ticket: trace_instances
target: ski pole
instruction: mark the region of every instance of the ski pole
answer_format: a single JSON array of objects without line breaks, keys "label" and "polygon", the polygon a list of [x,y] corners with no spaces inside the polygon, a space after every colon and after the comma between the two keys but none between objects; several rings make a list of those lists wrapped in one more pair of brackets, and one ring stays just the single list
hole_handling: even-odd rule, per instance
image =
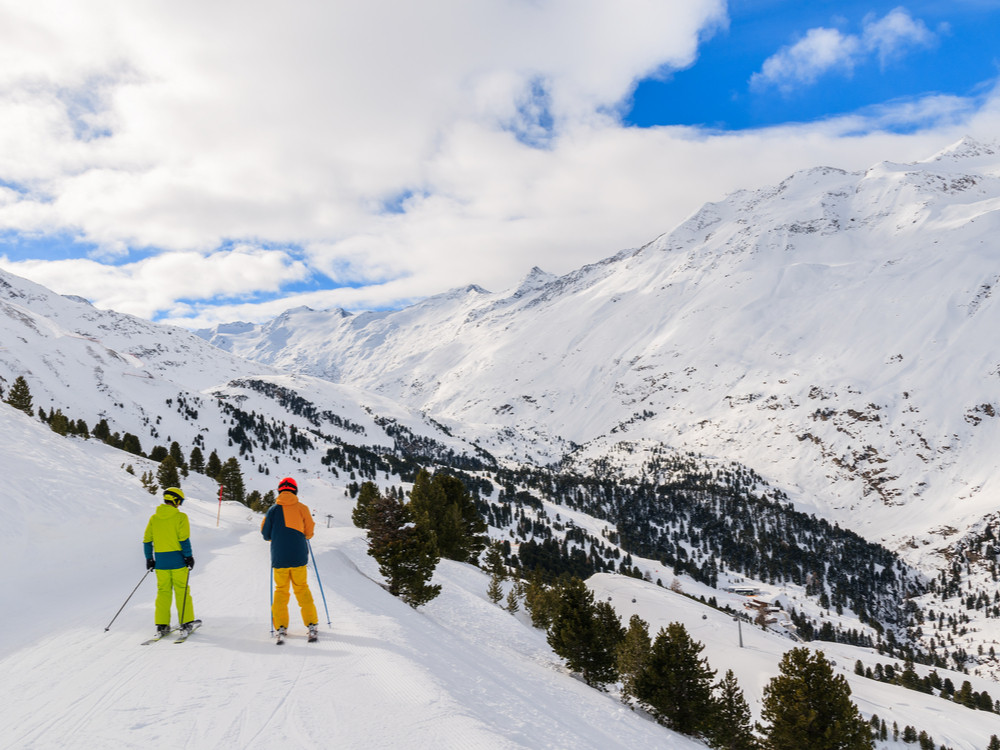
[{"label": "ski pole", "polygon": [[312,550],[311,544],[307,538],[307,543],[313,562],[323,601],[328,623],[328,627],[331,626],[330,616],[322,584],[317,565],[315,556]]},{"label": "ski pole", "polygon": [[108,631],[115,620],[138,589],[149,573],[151,569],[147,569],[144,575],[125,601],[119,610],[105,628],[105,632]]},{"label": "ski pole", "polygon": [[183,595],[181,608],[179,612],[179,625],[184,625],[184,615],[186,608],[186,599],[187,601],[190,574],[192,569],[188,567],[185,582],[184,593]]}]

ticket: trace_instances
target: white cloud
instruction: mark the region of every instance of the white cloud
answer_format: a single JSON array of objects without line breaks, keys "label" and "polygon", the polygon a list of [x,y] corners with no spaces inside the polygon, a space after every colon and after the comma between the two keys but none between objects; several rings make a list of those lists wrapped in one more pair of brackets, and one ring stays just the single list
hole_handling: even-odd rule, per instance
[{"label": "white cloud", "polygon": [[923,21],[913,19],[904,8],[896,8],[879,20],[871,16],[866,18],[862,34],[864,48],[877,55],[880,63],[883,67],[889,59],[900,56],[914,46],[925,47],[932,45],[935,41],[935,36],[926,26]]},{"label": "white cloud", "polygon": [[159,254],[130,264],[112,266],[84,258],[49,261],[32,260],[19,262],[0,256],[0,266],[57,291],[73,289],[73,293],[95,301],[101,307],[148,318],[163,310],[172,311],[178,304],[177,300],[246,296],[264,292],[277,292],[285,284],[305,280],[309,275],[308,268],[285,251],[241,245],[231,249],[217,251],[206,255],[187,251]]},{"label": "white cloud", "polygon": [[839,71],[848,75],[871,56],[877,57],[881,66],[885,66],[888,61],[901,56],[914,47],[925,47],[933,44],[937,38],[922,21],[913,19],[905,9],[900,7],[894,9],[880,19],[871,14],[864,19],[862,32],[858,35],[846,34],[834,28],[811,28],[801,40],[781,50],[764,62],[760,71],[751,77],[751,86],[758,89],[774,86],[787,91],[814,84],[820,77],[830,72]]},{"label": "white cloud", "polygon": [[862,46],[857,36],[843,34],[836,29],[816,28],[808,31],[803,39],[779,52],[765,61],[760,72],[751,77],[751,86],[758,87],[773,85],[788,89],[803,85],[810,85],[827,72],[839,68],[849,73],[853,70]]},{"label": "white cloud", "polygon": [[[730,134],[686,128],[626,129],[610,114],[644,75],[690,64],[705,33],[726,22],[722,0],[623,1],[612,4],[599,0],[393,1],[211,1],[0,0],[0,232],[65,233],[99,247],[88,259],[16,262],[0,257],[0,266],[60,291],[89,297],[102,307],[200,325],[234,319],[261,320],[301,303],[317,308],[390,306],[472,282],[496,291],[516,283],[534,264],[559,274],[649,240],[730,191],[779,181],[795,170],[821,163],[859,170],[880,159],[922,159],[968,131],[991,139],[996,120],[965,100],[927,100],[815,125]],[[812,52],[832,65],[849,65],[853,47],[870,45],[869,55],[899,51],[909,32],[891,15],[872,21],[870,39],[817,35]],[[259,303],[287,286],[320,272],[341,286]],[[867,131],[881,123],[917,117],[927,129],[906,137]]]}]

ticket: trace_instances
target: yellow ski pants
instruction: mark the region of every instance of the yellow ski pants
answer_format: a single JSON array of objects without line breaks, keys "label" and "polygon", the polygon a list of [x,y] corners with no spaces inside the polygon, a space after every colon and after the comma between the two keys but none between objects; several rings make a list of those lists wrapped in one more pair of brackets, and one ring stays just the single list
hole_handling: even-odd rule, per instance
[{"label": "yellow ski pants", "polygon": [[155,601],[155,624],[169,625],[171,621],[171,604],[172,594],[176,602],[176,606],[180,623],[188,622],[195,619],[193,601],[188,583],[189,569],[185,567],[174,569],[156,569],[157,585],[157,595]]},{"label": "yellow ski pants", "polygon": [[273,568],[275,588],[272,605],[272,620],[275,628],[288,627],[289,621],[288,605],[290,599],[289,584],[293,590],[301,612],[302,620],[305,625],[318,624],[318,616],[315,604],[307,582],[307,565],[293,568]]}]

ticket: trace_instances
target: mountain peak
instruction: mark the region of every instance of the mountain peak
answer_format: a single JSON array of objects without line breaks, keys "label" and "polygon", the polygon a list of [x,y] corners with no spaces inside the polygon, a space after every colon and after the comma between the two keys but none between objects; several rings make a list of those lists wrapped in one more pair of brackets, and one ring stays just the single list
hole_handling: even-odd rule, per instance
[{"label": "mountain peak", "polygon": [[984,156],[994,156],[998,153],[996,144],[989,144],[983,143],[967,135],[955,143],[940,151],[924,162],[939,162],[945,160],[953,160],[966,159]]}]

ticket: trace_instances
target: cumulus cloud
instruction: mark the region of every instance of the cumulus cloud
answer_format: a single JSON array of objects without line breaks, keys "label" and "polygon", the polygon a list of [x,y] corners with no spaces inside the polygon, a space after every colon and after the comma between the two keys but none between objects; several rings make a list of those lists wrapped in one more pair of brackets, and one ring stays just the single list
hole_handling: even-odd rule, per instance
[{"label": "cumulus cloud", "polygon": [[835,71],[850,75],[857,66],[875,56],[883,68],[891,60],[899,58],[915,47],[928,47],[937,39],[922,21],[912,18],[904,8],[896,8],[881,18],[870,15],[865,17],[861,34],[846,34],[834,28],[816,28],[808,30],[804,37],[795,43],[783,48],[764,62],[760,71],[751,77],[751,86],[759,89],[774,86],[787,91],[813,84],[822,76]]}]

